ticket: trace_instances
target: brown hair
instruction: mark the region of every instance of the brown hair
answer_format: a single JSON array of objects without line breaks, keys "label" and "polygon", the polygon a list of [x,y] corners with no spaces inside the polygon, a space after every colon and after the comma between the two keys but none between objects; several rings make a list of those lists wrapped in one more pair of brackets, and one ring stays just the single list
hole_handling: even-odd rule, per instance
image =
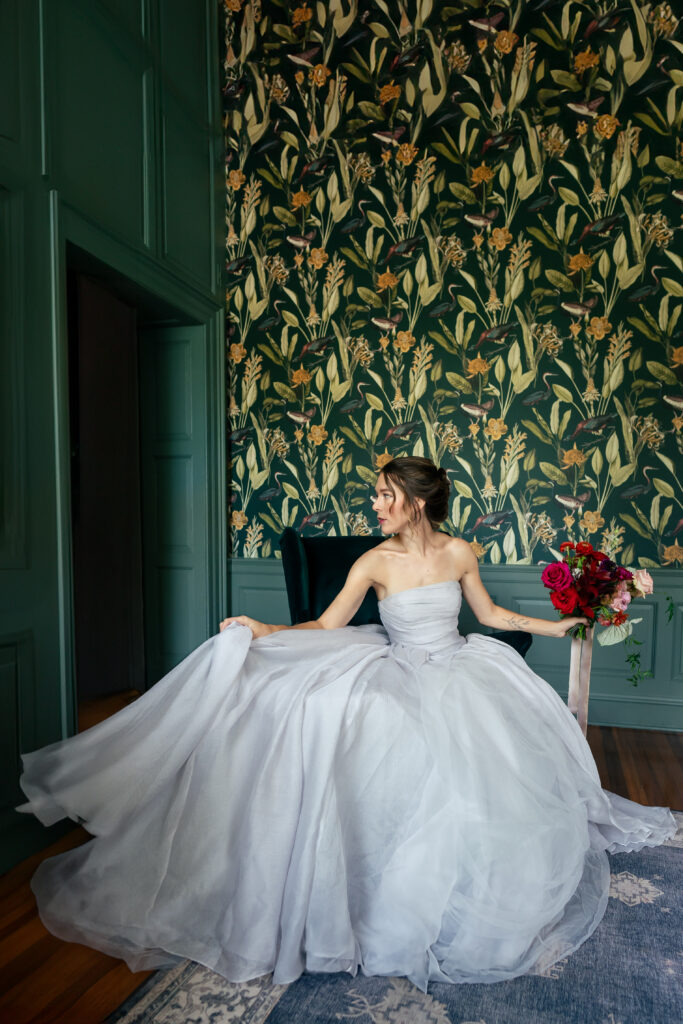
[{"label": "brown hair", "polygon": [[395,486],[404,494],[409,506],[415,509],[417,499],[424,499],[424,512],[431,526],[435,528],[447,518],[449,513],[449,497],[450,485],[446,472],[443,468],[437,468],[431,460],[421,457],[408,456],[393,459],[382,467],[381,472],[389,484]]}]

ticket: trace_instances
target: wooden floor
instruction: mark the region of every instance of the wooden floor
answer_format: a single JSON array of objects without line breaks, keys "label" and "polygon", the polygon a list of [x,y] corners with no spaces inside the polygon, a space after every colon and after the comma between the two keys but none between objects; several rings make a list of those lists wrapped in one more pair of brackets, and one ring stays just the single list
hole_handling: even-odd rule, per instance
[{"label": "wooden floor", "polygon": [[[50,848],[24,862],[0,879],[0,1024],[101,1024],[150,974],[133,974],[119,961],[82,946],[61,942],[46,931],[38,918],[29,884],[30,877],[42,859],[85,842],[89,836],[81,829],[75,829]],[[683,790],[683,734],[597,727],[589,727],[588,740],[605,788],[641,803],[681,809]],[[85,709],[89,724],[101,716],[94,708]],[[107,708],[108,714],[117,708]]]}]

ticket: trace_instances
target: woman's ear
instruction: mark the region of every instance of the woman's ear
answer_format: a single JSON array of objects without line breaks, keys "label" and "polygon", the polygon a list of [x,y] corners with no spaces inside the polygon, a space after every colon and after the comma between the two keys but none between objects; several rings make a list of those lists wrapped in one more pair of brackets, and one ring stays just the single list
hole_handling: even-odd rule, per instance
[{"label": "woman's ear", "polygon": [[412,522],[417,522],[421,519],[425,504],[425,500],[421,498],[417,497],[413,500],[412,507],[412,514],[410,518]]}]

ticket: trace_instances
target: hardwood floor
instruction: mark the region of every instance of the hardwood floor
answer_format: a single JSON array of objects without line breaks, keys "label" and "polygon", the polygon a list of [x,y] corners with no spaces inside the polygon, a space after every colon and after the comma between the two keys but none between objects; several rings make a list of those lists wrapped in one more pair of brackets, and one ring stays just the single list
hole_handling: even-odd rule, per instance
[{"label": "hardwood floor", "polygon": [[[0,1024],[100,1024],[149,976],[149,972],[132,974],[123,963],[82,946],[61,942],[46,931],[38,918],[29,884],[30,878],[41,860],[87,841],[88,835],[80,827],[75,829],[51,847],[25,861],[0,879]],[[588,726],[588,740],[597,764],[603,786],[611,791],[645,804],[683,809],[683,734]],[[89,724],[106,715],[92,708],[86,709]],[[108,714],[118,708],[107,706]]]}]

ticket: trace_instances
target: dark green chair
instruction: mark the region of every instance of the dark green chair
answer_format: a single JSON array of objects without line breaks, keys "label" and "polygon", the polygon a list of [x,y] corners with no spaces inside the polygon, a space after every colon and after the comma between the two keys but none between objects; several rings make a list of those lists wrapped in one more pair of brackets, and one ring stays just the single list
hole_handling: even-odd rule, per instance
[{"label": "dark green chair", "polygon": [[[302,537],[293,527],[287,527],[279,539],[292,624],[317,619],[341,590],[352,564],[366,551],[381,542],[382,537]],[[381,622],[376,594],[371,587],[351,621],[351,625],[377,624]],[[492,637],[507,643],[524,657],[532,644],[532,635],[523,631],[493,632]]]}]

